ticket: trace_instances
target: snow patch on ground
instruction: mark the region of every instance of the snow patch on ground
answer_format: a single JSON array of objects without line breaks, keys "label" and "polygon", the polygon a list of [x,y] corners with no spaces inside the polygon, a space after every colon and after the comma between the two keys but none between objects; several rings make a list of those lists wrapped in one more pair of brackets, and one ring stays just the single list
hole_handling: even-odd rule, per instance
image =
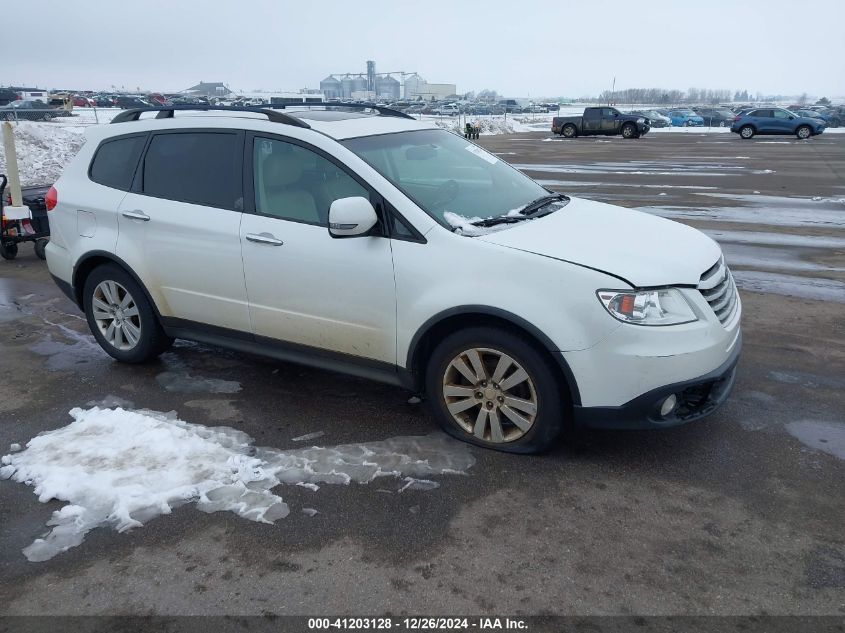
[{"label": "snow patch on ground", "polygon": [[210,427],[181,421],[174,412],[94,408],[70,410],[73,422],[64,427],[38,435],[27,443],[24,451],[7,454],[0,459],[0,478],[32,485],[41,503],[55,499],[67,502],[49,521],[50,532],[23,550],[29,561],[43,561],[82,543],[87,532],[98,527],[110,527],[120,532],[135,528],[182,505],[194,502],[204,512],[231,511],[251,521],[271,523],[290,514],[289,506],[271,490],[280,484],[303,485],[314,490],[317,484],[365,484],[382,477],[403,478],[403,489],[431,489],[436,482],[419,478],[448,474],[465,474],[475,461],[467,446],[440,433],[417,437],[398,437],[375,442],[293,450],[254,447],[251,436],[229,427]]}]

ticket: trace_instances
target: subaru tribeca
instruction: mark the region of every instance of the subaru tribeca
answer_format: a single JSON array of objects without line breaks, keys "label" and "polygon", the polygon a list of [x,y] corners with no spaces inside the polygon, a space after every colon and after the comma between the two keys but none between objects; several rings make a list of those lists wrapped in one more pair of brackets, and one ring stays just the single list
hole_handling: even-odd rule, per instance
[{"label": "subaru tribeca", "polygon": [[52,239],[47,248],[48,267],[57,284],[84,312],[91,331],[104,350],[119,361],[138,364],[155,357],[180,337],[388,382],[424,393],[441,427],[457,438],[490,448],[525,453],[547,449],[568,422],[606,428],[664,428],[700,418],[724,402],[731,389],[741,345],[739,295],[717,243],[691,227],[644,213],[550,192],[502,160],[457,135],[388,109],[310,108],[284,112],[251,108],[184,106],[122,113],[112,124],[88,128],[86,143],[48,195]]}]

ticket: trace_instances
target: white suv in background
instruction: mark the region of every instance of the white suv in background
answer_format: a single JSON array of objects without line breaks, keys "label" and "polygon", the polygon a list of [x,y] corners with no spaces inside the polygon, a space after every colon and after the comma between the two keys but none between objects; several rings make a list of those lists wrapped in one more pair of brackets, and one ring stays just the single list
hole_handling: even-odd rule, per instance
[{"label": "white suv in background", "polygon": [[550,192],[497,157],[454,134],[388,109],[304,108],[295,111],[183,106],[152,111],[128,110],[110,125],[88,128],[87,142],[48,195],[51,240],[47,249],[48,268],[59,286],[84,312],[99,345],[120,362],[139,363],[152,359],[180,337],[384,381],[425,393],[441,426],[455,437],[484,446],[514,452],[535,452],[550,446],[568,421],[606,428],[667,427],[713,412],[729,395],[741,346],[739,297],[717,243],[691,227],[635,211]]}]

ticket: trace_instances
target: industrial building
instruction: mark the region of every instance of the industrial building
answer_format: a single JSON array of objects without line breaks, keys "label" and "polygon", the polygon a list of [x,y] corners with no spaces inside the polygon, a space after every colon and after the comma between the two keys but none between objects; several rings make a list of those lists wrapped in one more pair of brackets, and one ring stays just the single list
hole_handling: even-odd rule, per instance
[{"label": "industrial building", "polygon": [[[456,94],[456,84],[429,83],[415,72],[395,71],[387,73],[377,73],[374,60],[366,61],[367,73],[333,73],[320,81],[320,90],[327,99],[374,99],[397,100],[402,98],[410,100],[424,99],[422,100],[442,99]],[[393,76],[397,75],[400,79]]]}]

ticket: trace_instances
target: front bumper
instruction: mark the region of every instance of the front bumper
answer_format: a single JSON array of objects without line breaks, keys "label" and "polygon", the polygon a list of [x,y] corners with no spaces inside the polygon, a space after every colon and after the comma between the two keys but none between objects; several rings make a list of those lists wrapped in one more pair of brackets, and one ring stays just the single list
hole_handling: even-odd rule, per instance
[{"label": "front bumper", "polygon": [[[586,427],[604,429],[644,429],[663,428],[680,425],[709,415],[725,402],[732,390],[736,374],[736,369],[741,351],[742,337],[740,332],[729,356],[725,362],[714,370],[696,378],[659,387],[641,395],[620,406],[606,407],[574,407],[574,417],[576,424]],[[676,395],[678,403],[672,413],[666,416],[660,416],[660,408],[665,399],[672,394]]]}]

